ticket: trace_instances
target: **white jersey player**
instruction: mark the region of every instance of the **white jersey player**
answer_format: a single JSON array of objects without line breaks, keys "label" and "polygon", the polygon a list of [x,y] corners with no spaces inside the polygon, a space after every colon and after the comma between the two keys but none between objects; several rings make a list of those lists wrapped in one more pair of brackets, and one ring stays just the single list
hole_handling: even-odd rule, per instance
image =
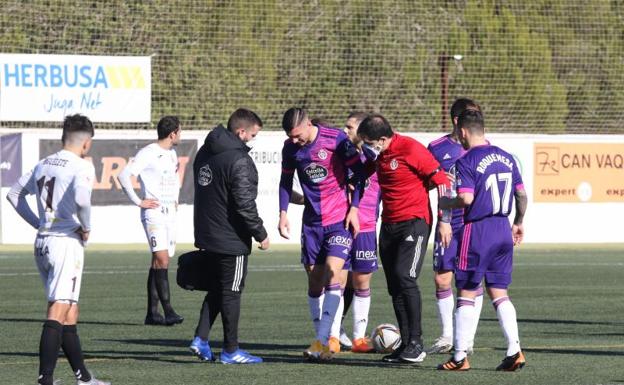
[{"label": "white jersey player", "polygon": [[[28,173],[22,176],[6,196],[20,216],[38,231],[35,243],[35,261],[43,282],[48,302],[47,319],[44,324],[40,342],[39,355],[40,363],[38,384],[51,385],[59,349],[63,349],[77,379],[78,384],[102,385],[107,384],[92,377],[85,366],[76,327],[78,319],[78,301],[80,292],[84,258],[84,245],[89,238],[90,226],[91,193],[96,171],[91,163],[83,159],[90,149],[94,132],[92,123],[87,117],[79,115],[67,116],[63,125],[62,150],[43,159]],[[29,195],[37,195],[38,215],[33,212],[25,198]]]},{"label": "white jersey player", "polygon": [[[170,294],[168,278],[168,270],[169,258],[175,254],[176,230],[175,222],[180,186],[177,155],[174,148],[180,141],[181,128],[179,118],[172,116],[166,116],[160,120],[157,127],[158,137],[158,142],[150,144],[140,150],[124,170],[120,173],[118,178],[125,192],[133,203],[141,208],[141,219],[152,255],[151,267],[149,271],[147,286],[148,296],[148,306],[145,324],[150,325],[171,325],[183,322],[183,317],[176,314],[170,303]],[[131,176],[137,177],[140,184],[140,198],[134,191]],[[165,314],[164,318],[158,311],[158,304],[160,300]]]}]

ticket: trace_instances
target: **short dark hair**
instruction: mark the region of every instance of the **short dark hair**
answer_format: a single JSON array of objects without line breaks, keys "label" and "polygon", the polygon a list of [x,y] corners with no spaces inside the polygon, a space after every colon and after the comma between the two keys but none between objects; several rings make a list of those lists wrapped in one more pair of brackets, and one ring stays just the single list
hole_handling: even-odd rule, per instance
[{"label": "short dark hair", "polygon": [[458,117],[461,113],[467,109],[472,109],[481,112],[481,108],[474,100],[467,98],[459,98],[455,100],[450,109],[450,115],[451,119]]},{"label": "short dark hair", "polygon": [[304,108],[294,107],[287,110],[284,114],[282,121],[282,127],[286,133],[290,133],[291,130],[299,125],[309,116]]},{"label": "short dark hair", "polygon": [[316,118],[311,119],[311,123],[316,126],[331,127],[335,127],[331,123],[326,120],[325,119],[316,117]]},{"label": "short dark hair", "polygon": [[228,120],[227,127],[230,132],[234,132],[240,128],[247,130],[251,129],[253,126],[257,126],[262,127],[263,125],[262,121],[258,115],[254,112],[248,109],[244,108],[239,108],[231,114]]},{"label": "short dark hair", "polygon": [[369,116],[369,114],[365,112],[357,111],[355,112],[353,112],[348,115],[347,120],[351,119],[355,119],[359,122],[361,123],[363,120]]},{"label": "short dark hair", "polygon": [[378,114],[372,114],[365,118],[360,124],[357,131],[358,136],[365,137],[371,140],[379,140],[383,136],[390,138],[394,135],[394,133],[389,123],[382,115]]},{"label": "short dark hair", "polygon": [[88,117],[80,114],[75,114],[66,116],[63,123],[62,142],[64,145],[67,142],[72,141],[77,135],[75,134],[89,135],[89,137],[94,137],[94,129],[93,124]]},{"label": "short dark hair", "polygon": [[484,121],[482,113],[480,111],[469,109],[467,109],[461,113],[458,118],[458,129],[464,128],[468,129],[472,134],[480,133],[484,133]]},{"label": "short dark hair", "polygon": [[157,125],[158,140],[166,139],[172,132],[176,132],[180,127],[180,122],[178,116],[165,116],[160,119]]}]

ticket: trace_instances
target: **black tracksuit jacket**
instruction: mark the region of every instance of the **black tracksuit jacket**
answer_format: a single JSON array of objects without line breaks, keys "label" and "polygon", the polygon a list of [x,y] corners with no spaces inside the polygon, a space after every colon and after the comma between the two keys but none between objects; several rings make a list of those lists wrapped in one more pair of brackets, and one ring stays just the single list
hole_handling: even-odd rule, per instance
[{"label": "black tracksuit jacket", "polygon": [[268,235],[259,216],[255,200],[257,196],[258,172],[252,159],[248,153],[250,149],[241,139],[220,125],[208,134],[203,145],[198,151],[193,165],[195,190],[194,201],[194,231],[196,247],[210,252],[237,256],[251,254],[251,237],[259,242],[263,241]]}]

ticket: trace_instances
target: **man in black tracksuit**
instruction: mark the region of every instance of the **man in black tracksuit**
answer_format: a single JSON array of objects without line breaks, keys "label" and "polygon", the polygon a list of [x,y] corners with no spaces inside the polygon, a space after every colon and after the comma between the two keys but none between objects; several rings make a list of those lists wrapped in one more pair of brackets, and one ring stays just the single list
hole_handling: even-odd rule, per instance
[{"label": "man in black tracksuit", "polygon": [[256,206],[258,175],[256,167],[248,153],[250,149],[246,144],[255,137],[262,126],[260,118],[251,110],[239,109],[230,116],[227,129],[221,125],[211,131],[196,156],[193,167],[195,188],[194,207],[194,224],[195,246],[203,252],[209,266],[206,272],[206,279],[209,284],[209,289],[204,300],[198,324],[190,350],[204,360],[214,360],[208,341],[209,331],[217,315],[221,313],[224,332],[224,342],[220,360],[224,363],[238,364],[263,362],[261,358],[253,356],[238,347],[238,326],[241,296],[247,271],[248,256],[251,252],[252,237],[260,243],[259,249],[266,250],[269,246],[269,240]]}]

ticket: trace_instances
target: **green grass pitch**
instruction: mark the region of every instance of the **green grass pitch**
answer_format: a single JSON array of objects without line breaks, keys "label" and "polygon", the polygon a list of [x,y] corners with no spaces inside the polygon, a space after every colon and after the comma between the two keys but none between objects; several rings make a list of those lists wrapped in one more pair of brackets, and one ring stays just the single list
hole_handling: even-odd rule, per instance
[{"label": "green grass pitch", "polygon": [[[303,363],[301,352],[313,339],[306,302],[306,281],[295,247],[277,247],[268,252],[254,252],[251,258],[247,283],[244,293],[239,335],[242,347],[263,357],[267,363],[254,366],[232,366],[201,362],[188,352],[203,295],[199,292],[187,292],[175,286],[175,267],[170,270],[173,305],[186,319],[183,324],[172,327],[145,327],[142,323],[145,312],[145,285],[149,257],[143,246],[110,246],[94,245],[87,250],[81,297],[81,321],[79,329],[88,367],[100,377],[116,384],[426,384],[624,384],[624,245],[538,246],[524,245],[516,250],[514,278],[510,293],[517,310],[522,345],[527,357],[527,367],[516,373],[498,373],[493,370],[505,354],[505,343],[494,312],[488,301],[484,304],[471,363],[473,369],[465,373],[440,373],[433,369],[448,356],[432,354],[420,365],[383,365],[378,354],[358,355],[343,352],[330,364]],[[38,365],[38,343],[45,306],[42,287],[29,248],[1,246],[0,256],[0,385],[35,384]],[[423,323],[426,345],[430,344],[439,332],[435,309],[430,250],[419,281],[423,297]],[[369,331],[377,324],[395,321],[381,272],[373,278]],[[65,384],[74,384],[69,364],[60,356],[55,376]],[[219,318],[211,336],[216,353],[220,351],[222,331]],[[351,329],[350,312],[345,327]],[[177,248],[182,252],[189,249],[188,245]]]}]

